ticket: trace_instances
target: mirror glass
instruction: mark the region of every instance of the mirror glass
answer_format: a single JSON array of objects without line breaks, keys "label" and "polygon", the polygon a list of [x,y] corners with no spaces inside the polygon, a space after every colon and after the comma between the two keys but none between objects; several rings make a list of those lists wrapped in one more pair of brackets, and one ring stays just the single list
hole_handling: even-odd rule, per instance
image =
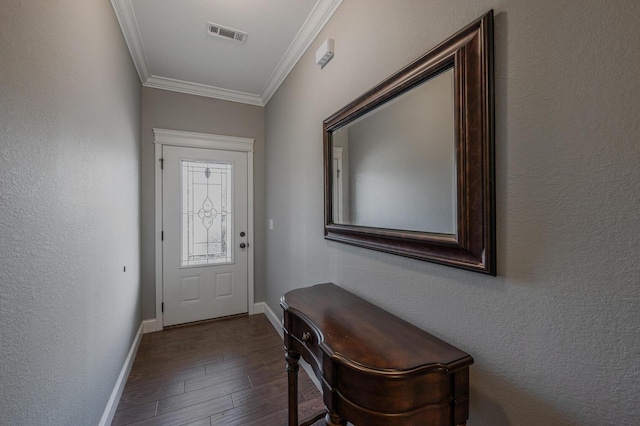
[{"label": "mirror glass", "polygon": [[332,133],[332,178],[333,192],[332,215],[334,223],[379,228],[415,231],[453,235],[457,233],[455,133],[454,68],[450,67],[401,95],[387,102]]}]

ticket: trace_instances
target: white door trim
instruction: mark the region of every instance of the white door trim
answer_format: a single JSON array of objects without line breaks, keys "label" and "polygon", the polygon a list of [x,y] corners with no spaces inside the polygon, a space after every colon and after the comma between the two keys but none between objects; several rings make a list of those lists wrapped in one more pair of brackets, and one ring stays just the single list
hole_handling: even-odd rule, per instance
[{"label": "white door trim", "polygon": [[[337,167],[332,167],[334,187],[333,186],[332,192],[337,199],[334,199],[333,207],[334,205],[337,211],[332,212],[335,221],[339,223],[343,223],[343,186],[343,148],[341,147],[332,147],[332,158],[338,162]],[[337,176],[334,175],[337,171]]]},{"label": "white door trim", "polygon": [[162,243],[161,239],[162,225],[162,177],[161,168],[162,146],[165,145],[245,152],[247,153],[248,193],[248,226],[247,231],[248,241],[248,315],[254,314],[254,222],[254,209],[253,160],[255,139],[249,138],[218,135],[181,131],[153,128],[155,149],[155,228],[156,232],[155,243],[156,278],[155,282],[156,290],[156,331],[163,330],[163,322],[162,303],[163,299],[162,288]]}]

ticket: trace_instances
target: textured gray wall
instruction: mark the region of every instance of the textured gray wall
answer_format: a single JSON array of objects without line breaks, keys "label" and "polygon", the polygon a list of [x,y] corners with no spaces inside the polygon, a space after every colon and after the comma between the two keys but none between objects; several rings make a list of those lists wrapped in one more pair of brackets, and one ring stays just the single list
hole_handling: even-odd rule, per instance
[{"label": "textured gray wall", "polygon": [[264,108],[256,106],[185,94],[144,87],[142,91],[142,153],[141,176],[142,194],[141,200],[142,224],[142,265],[143,315],[144,319],[155,318],[155,188],[155,152],[153,128],[160,128],[232,136],[254,138],[254,231],[255,275],[254,298],[256,302],[263,301],[265,297],[264,282],[265,273],[264,240],[265,225],[264,216],[265,170],[264,165]]},{"label": "textured gray wall", "polygon": [[[289,289],[331,280],[473,354],[470,426],[637,424],[640,413],[640,214],[640,83],[639,1],[496,1],[353,0],[345,1],[266,107],[267,168],[267,218],[274,218],[274,231],[267,231],[267,304],[279,314],[278,298]],[[496,11],[496,56],[497,278],[325,241],[323,235],[322,120],[413,59],[493,7]],[[315,50],[328,36],[335,39],[335,57],[323,70],[314,64]]]},{"label": "textured gray wall", "polygon": [[31,2],[4,0],[0,9],[0,425],[98,425],[141,320],[139,216],[140,111],[140,84],[109,1],[70,0],[54,2]]}]

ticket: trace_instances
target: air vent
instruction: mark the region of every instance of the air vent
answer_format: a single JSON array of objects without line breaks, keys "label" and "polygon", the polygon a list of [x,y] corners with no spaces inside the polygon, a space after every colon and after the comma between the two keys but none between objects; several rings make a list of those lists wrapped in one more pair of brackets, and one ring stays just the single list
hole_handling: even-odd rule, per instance
[{"label": "air vent", "polygon": [[212,36],[219,37],[234,41],[244,43],[249,35],[245,32],[244,32],[226,27],[217,24],[211,23],[207,23],[207,35]]}]

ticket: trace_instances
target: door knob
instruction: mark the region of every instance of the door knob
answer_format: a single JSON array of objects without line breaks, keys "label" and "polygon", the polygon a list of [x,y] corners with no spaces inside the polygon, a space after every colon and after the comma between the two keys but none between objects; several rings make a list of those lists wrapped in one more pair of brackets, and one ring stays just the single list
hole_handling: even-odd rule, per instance
[{"label": "door knob", "polygon": [[243,249],[247,246],[245,243],[240,243],[239,247]]}]

